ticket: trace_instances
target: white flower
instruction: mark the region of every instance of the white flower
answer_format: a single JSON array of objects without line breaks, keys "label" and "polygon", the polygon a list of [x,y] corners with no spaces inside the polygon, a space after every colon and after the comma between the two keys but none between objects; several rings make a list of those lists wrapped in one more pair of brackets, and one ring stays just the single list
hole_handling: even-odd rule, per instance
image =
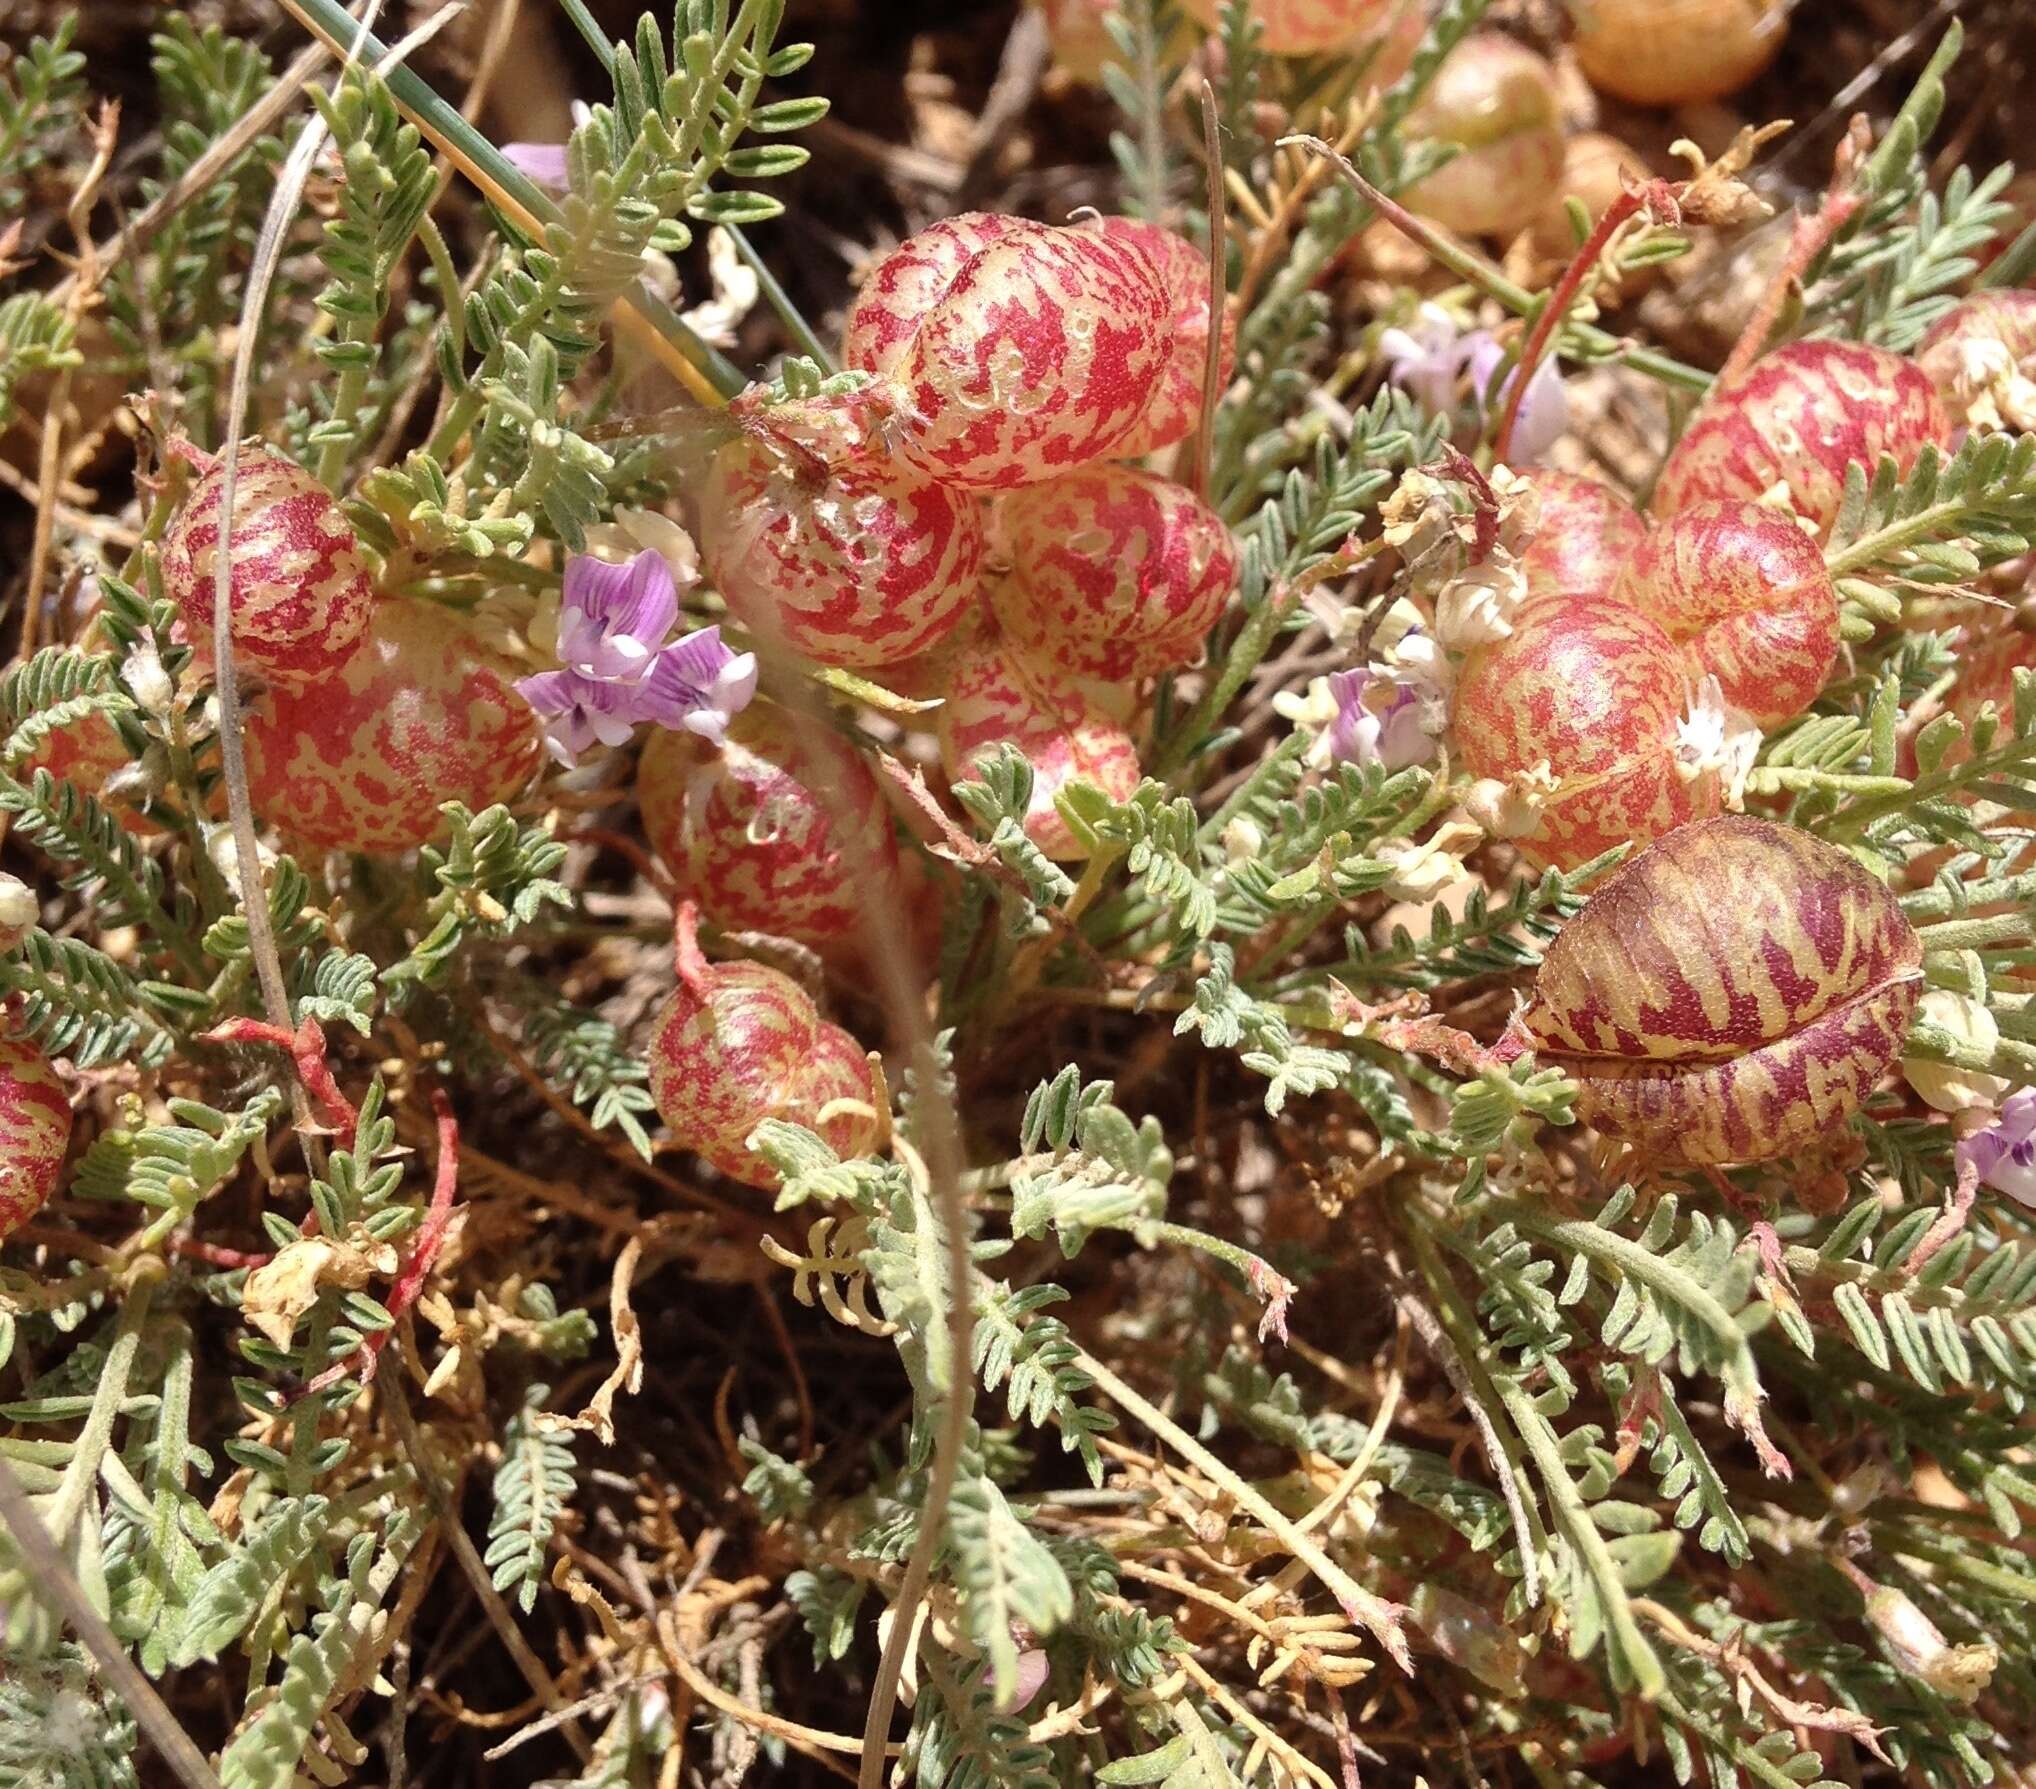
[{"label": "white flower", "polygon": [[[1982,1071],[1916,1058],[1904,1058],[1901,1072],[1920,1098],[1936,1110],[1950,1112],[1996,1107],[2009,1085],[2003,1078]],[[1917,1019],[1938,1027],[1977,1053],[1990,1054],[2000,1041],[1996,1019],[1983,1003],[1951,990],[1937,989],[1926,992],[1919,1005]]]},{"label": "white flower", "polygon": [[617,508],[611,521],[586,529],[586,553],[611,564],[625,564],[644,551],[656,552],[670,568],[676,589],[682,594],[700,581],[699,554],[693,538],[683,526],[660,513],[640,508]]},{"label": "white flower", "polygon": [[32,890],[20,879],[10,874],[0,873],[0,951],[10,951],[20,944],[40,918],[40,906]]},{"label": "white flower", "polygon": [[122,667],[122,678],[137,703],[145,713],[158,719],[167,718],[175,702],[175,686],[160,657],[152,640],[143,639],[132,650]]},{"label": "white flower", "polygon": [[1305,730],[1312,736],[1305,762],[1312,768],[1325,769],[1332,759],[1330,729],[1337,716],[1339,705],[1327,676],[1312,678],[1303,692],[1281,691],[1272,698],[1273,710],[1298,730]]},{"label": "white flower", "polygon": [[1525,579],[1516,561],[1497,549],[1485,562],[1473,567],[1444,586],[1437,597],[1434,634],[1442,649],[1462,653],[1506,637],[1512,632],[1512,617],[1525,595]]},{"label": "white flower", "polygon": [[1226,825],[1219,839],[1227,862],[1232,868],[1255,861],[1262,853],[1265,845],[1263,830],[1247,816],[1238,816]]},{"label": "white flower", "polygon": [[1713,774],[1719,778],[1724,805],[1731,811],[1743,811],[1745,787],[1762,742],[1761,732],[1725,702],[1716,676],[1707,674],[1690,693],[1688,712],[1678,724],[1675,757],[1677,772],[1687,782]]},{"label": "white flower", "polygon": [[1430,902],[1468,876],[1462,857],[1484,841],[1481,827],[1465,821],[1446,821],[1428,840],[1420,841],[1393,839],[1384,841],[1370,852],[1374,859],[1392,866],[1392,874],[1381,890],[1391,899],[1410,902]]},{"label": "white flower", "polygon": [[1491,838],[1510,839],[1528,836],[1538,828],[1545,803],[1560,787],[1546,758],[1534,765],[1505,779],[1485,778],[1472,783],[1461,801],[1465,811]]},{"label": "white flower", "polygon": [[715,227],[709,231],[707,243],[708,266],[714,296],[685,311],[683,320],[703,339],[718,348],[733,348],[738,327],[758,303],[761,289],[757,274],[741,260],[732,236],[725,228]]}]

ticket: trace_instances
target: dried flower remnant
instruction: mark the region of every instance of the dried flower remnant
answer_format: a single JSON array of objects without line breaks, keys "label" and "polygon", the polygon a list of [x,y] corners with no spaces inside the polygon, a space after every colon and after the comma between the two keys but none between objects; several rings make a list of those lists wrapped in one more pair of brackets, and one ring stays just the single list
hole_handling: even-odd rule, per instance
[{"label": "dried flower remnant", "polygon": [[33,1219],[56,1191],[72,1131],[73,1116],[64,1082],[38,1044],[23,1036],[0,1036],[0,1240],[5,1238]]},{"label": "dried flower remnant", "polygon": [[[257,441],[241,449],[236,477],[229,591],[236,662],[278,687],[304,689],[338,671],[367,632],[378,595],[367,557],[338,503],[319,481],[285,455]],[[161,545],[164,588],[201,656],[209,657],[225,472],[212,458],[180,442],[173,448],[201,473]]]},{"label": "dried flower remnant", "polygon": [[[1902,1061],[1903,1076],[1921,1099],[1935,1110],[1951,1113],[1985,1109],[1991,1112],[2009,1089],[2005,1079],[1983,1071],[1911,1056]],[[1990,1057],[2000,1040],[1999,1025],[1989,1007],[1970,995],[1937,987],[1924,994],[1917,1010],[1916,1019],[1948,1034],[1963,1050]]]},{"label": "dried flower remnant", "polygon": [[249,711],[246,730],[249,784],[257,814],[286,833],[325,849],[396,852],[429,842],[445,824],[440,804],[456,800],[477,811],[514,795],[536,767],[541,750],[530,707],[513,684],[513,669],[485,648],[466,621],[430,603],[389,599],[378,606],[369,635],[338,673],[307,691],[271,689]]},{"label": "dried flower remnant", "polygon": [[1896,1061],[1921,989],[1922,946],[1892,893],[1849,855],[1796,830],[1748,817],[1725,816],[1678,829],[1616,870],[1549,946],[1521,1023],[1539,1058],[1577,1080],[1581,1118],[1661,1164],[1724,1164],[1792,1154],[1831,1138]]},{"label": "dried flower remnant", "polygon": [[1236,580],[1237,556],[1228,530],[1216,514],[1184,487],[1134,468],[1106,466],[1079,472],[1010,495],[999,508],[999,532],[1011,559],[1012,574],[992,587],[992,606],[1005,631],[1027,653],[1073,677],[1116,682],[1135,680],[1187,663],[1198,655]]},{"label": "dried flower remnant", "polygon": [[1935,389],[1952,424],[1960,428],[2025,431],[2036,428],[2036,292],[2025,290],[1986,290],[1963,299],[1933,326],[1916,353],[1917,364]]}]

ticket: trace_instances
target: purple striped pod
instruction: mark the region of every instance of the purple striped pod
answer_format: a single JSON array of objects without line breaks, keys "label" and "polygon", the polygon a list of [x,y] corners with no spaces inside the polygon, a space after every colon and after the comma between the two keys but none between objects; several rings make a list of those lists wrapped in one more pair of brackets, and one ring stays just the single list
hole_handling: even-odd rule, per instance
[{"label": "purple striped pod", "polygon": [[1751,817],[1727,815],[1679,828],[1615,871],[1549,947],[1521,1022],[1542,1063],[1564,1069],[1579,1085],[1578,1114],[1587,1123],[1667,1166],[1759,1161],[1809,1148],[1837,1132],[1896,1061],[1921,990],[1921,944],[1892,893],[1851,856],[1800,831]]}]

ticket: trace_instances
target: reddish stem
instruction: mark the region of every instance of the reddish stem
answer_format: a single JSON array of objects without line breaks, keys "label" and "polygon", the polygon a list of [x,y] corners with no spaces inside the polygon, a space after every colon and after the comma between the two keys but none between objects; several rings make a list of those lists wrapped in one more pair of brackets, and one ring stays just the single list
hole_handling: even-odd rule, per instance
[{"label": "reddish stem", "polygon": [[338,1086],[330,1068],[325,1037],[316,1020],[307,1016],[294,1034],[277,1025],[246,1017],[231,1019],[203,1036],[202,1041],[231,1045],[267,1045],[289,1053],[304,1088],[323,1109],[330,1124],[349,1150],[356,1146],[358,1122],[357,1111]]},{"label": "reddish stem", "polygon": [[170,1250],[179,1256],[200,1261],[227,1270],[259,1268],[270,1263],[274,1257],[268,1253],[251,1253],[190,1237],[174,1236],[169,1241]]},{"label": "reddish stem", "polygon": [[356,1352],[320,1373],[297,1393],[298,1398],[315,1394],[344,1378],[359,1364],[363,1386],[372,1383],[380,1357],[404,1315],[415,1305],[440,1251],[450,1223],[458,1186],[460,1135],[456,1116],[443,1088],[433,1087],[430,1092],[437,1124],[438,1158],[433,1194],[410,1254],[395,1280],[385,1305],[394,1320],[388,1327],[368,1335]]},{"label": "reddish stem", "polygon": [[698,940],[698,909],[695,902],[688,900],[680,902],[675,912],[675,964],[678,980],[694,996],[704,1001],[707,995],[709,966]]},{"label": "reddish stem", "polygon": [[1789,253],[1735,343],[1712,388],[1721,393],[1742,376],[1763,351],[1785,304],[1788,292],[1863,202],[1857,194],[1828,192],[1815,213],[1794,223]]},{"label": "reddish stem", "polygon": [[1513,374],[1502,420],[1494,442],[1494,459],[1506,464],[1518,416],[1531,378],[1595,264],[1602,255],[1613,234],[1647,203],[1646,188],[1626,189],[1606,209],[1549,294],[1526,341]]}]

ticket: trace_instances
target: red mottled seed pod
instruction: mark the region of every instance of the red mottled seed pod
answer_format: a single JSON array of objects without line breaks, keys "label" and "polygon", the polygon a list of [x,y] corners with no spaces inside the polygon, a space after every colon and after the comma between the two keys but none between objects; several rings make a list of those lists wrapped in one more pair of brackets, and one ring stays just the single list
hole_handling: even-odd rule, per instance
[{"label": "red mottled seed pod", "polygon": [[1982,290],[1960,301],[1927,334],[1917,353],[1917,364],[1932,383],[1953,425],[2026,430],[2036,426],[2036,290]]},{"label": "red mottled seed pod", "polygon": [[1561,177],[1565,156],[1560,105],[1552,69],[1544,59],[1500,31],[1473,32],[1445,61],[1406,123],[1406,134],[1457,145],[1460,151],[1449,163],[1415,184],[1403,196],[1409,208],[1463,234],[1511,231],[1533,217]]},{"label": "red mottled seed pod", "polygon": [[[301,690],[329,676],[349,657],[368,629],[377,591],[366,555],[338,503],[318,480],[285,455],[259,442],[247,442],[237,458],[230,594],[236,662],[276,686]],[[161,544],[163,584],[201,656],[209,662],[217,545],[220,532],[223,465],[181,444],[176,450],[202,471]]]},{"label": "red mottled seed pod", "polygon": [[1721,816],[1679,829],[1618,869],[1550,945],[1521,1021],[1540,1058],[1580,1083],[1579,1116],[1669,1165],[1761,1161],[1803,1149],[1836,1132],[1896,1060],[1921,988],[1921,944],[1892,893],[1849,855],[1791,828],[1744,816]]},{"label": "red mottled seed pod", "polygon": [[1826,534],[1837,517],[1849,465],[1862,462],[1870,475],[1883,454],[1891,454],[1905,471],[1925,445],[1944,445],[1950,427],[1929,381],[1913,361],[1879,348],[1856,343],[1818,340],[1791,343],[1762,357],[1728,390],[1714,394],[1667,459],[1651,505],[1658,518],[1703,501],[1756,500],[1784,485],[1796,510]]},{"label": "red mottled seed pod", "polygon": [[1633,552],[1618,583],[1616,596],[1647,612],[1688,653],[1696,673],[1716,675],[1725,701],[1765,728],[1803,712],[1822,690],[1836,661],[1840,639],[1837,595],[1820,550],[1790,514],[1752,503],[1706,503],[1684,509],[1666,519]]},{"label": "red mottled seed pod", "polygon": [[1033,799],[1024,825],[1028,836],[1048,857],[1071,861],[1087,854],[1053,804],[1055,793],[1077,779],[1096,785],[1113,800],[1122,801],[1137,787],[1141,774],[1136,745],[1124,729],[1104,716],[1065,680],[1044,667],[1019,660],[1009,643],[987,629],[956,653],[949,665],[946,701],[936,718],[943,761],[951,781],[971,776],[975,757],[998,744],[1011,743],[1030,761],[1035,775]]},{"label": "red mottled seed pod", "polygon": [[928,310],[940,299],[971,260],[985,248],[1015,233],[1022,235],[1043,228],[1032,221],[1005,214],[969,212],[941,219],[898,246],[871,266],[847,317],[842,356],[844,366],[882,374],[894,372]]},{"label": "red mottled seed pod", "polygon": [[1575,52],[1586,77],[1600,90],[1634,104],[1672,106],[1723,98],[1743,86],[1772,62],[1786,34],[1788,7],[1777,0],[1570,0],[1576,25]]},{"label": "red mottled seed pod", "polygon": [[271,690],[249,711],[245,736],[252,803],[263,820],[320,848],[388,853],[427,843],[445,824],[439,805],[455,799],[477,810],[510,798],[536,769],[541,751],[532,711],[512,685],[517,670],[485,647],[461,617],[428,602],[391,599],[378,605],[370,633],[340,671],[308,691]]},{"label": "red mottled seed pod", "polygon": [[1649,840],[1719,807],[1716,778],[1684,779],[1675,760],[1679,724],[1688,710],[1688,672],[1681,653],[1653,620],[1626,604],[1607,598],[1544,597],[1529,600],[1513,615],[1513,633],[1470,653],[1457,684],[1451,726],[1465,765],[1475,777],[1509,779],[1546,762],[1559,787],[1544,803],[1536,831],[1517,842],[1529,862],[1572,868],[1623,842]]},{"label": "red mottled seed pod", "polygon": [[851,318],[847,353],[851,366],[889,374],[908,413],[900,444],[908,456],[942,482],[973,489],[1009,489],[1118,454],[1147,416],[1171,358],[1169,292],[1145,250],[1124,236],[1009,219],[950,232],[931,253],[915,238],[877,266]]},{"label": "red mottled seed pod", "polygon": [[999,531],[1012,559],[1013,575],[995,586],[991,595],[998,621],[1029,657],[1044,659],[1072,676],[1117,681],[1137,680],[1194,659],[1236,581],[1237,559],[1228,529],[1214,511],[1181,485],[1129,467],[1103,465],[1015,493],[1002,504]]},{"label": "red mottled seed pod", "polygon": [[64,1084],[51,1062],[36,1043],[24,1036],[0,1037],[0,1240],[31,1221],[56,1191],[72,1131],[73,1116]]},{"label": "red mottled seed pod", "polygon": [[762,931],[825,949],[854,944],[871,902],[897,883],[898,852],[888,813],[870,770],[846,745],[811,738],[781,709],[755,703],[735,718],[720,751],[690,733],[655,730],[640,759],[636,787],[648,839],[687,896],[724,929]]},{"label": "red mottled seed pod", "polygon": [[[822,1106],[841,1099],[873,1100],[873,1087],[865,1060],[857,1077],[853,1064],[860,1054],[845,1033],[821,1020],[809,996],[789,977],[759,963],[741,962],[683,967],[680,984],[656,1016],[647,1058],[652,1099],[677,1142],[738,1181],[765,1188],[777,1182],[766,1162],[745,1146],[756,1125],[771,1117],[818,1129]],[[837,1116],[824,1128],[829,1142],[846,1156],[864,1152],[874,1138],[874,1119]]]},{"label": "red mottled seed pod", "polygon": [[969,493],[950,490],[888,452],[878,423],[881,395],[865,391],[768,409],[734,407],[751,427],[717,455],[702,506],[706,566],[733,612],[759,637],[828,664],[868,670],[911,657],[937,642],[959,619],[976,590],[985,546],[979,504]]},{"label": "red mottled seed pod", "polygon": [[[1143,421],[1116,450],[1118,458],[1135,459],[1184,440],[1200,425],[1211,319],[1209,263],[1207,253],[1176,232],[1129,218],[1112,217],[1101,220],[1102,233],[1132,241],[1149,256],[1165,283],[1171,313],[1166,328],[1170,349],[1161,384]],[[1226,306],[1222,321],[1223,335],[1219,387],[1228,382],[1234,367],[1236,321]]]},{"label": "red mottled seed pod", "polygon": [[1648,524],[1624,497],[1596,478],[1550,469],[1537,469],[1524,475],[1538,502],[1539,522],[1519,560],[1531,596],[1558,594],[1598,596],[1609,594],[1628,558],[1647,536]]}]

